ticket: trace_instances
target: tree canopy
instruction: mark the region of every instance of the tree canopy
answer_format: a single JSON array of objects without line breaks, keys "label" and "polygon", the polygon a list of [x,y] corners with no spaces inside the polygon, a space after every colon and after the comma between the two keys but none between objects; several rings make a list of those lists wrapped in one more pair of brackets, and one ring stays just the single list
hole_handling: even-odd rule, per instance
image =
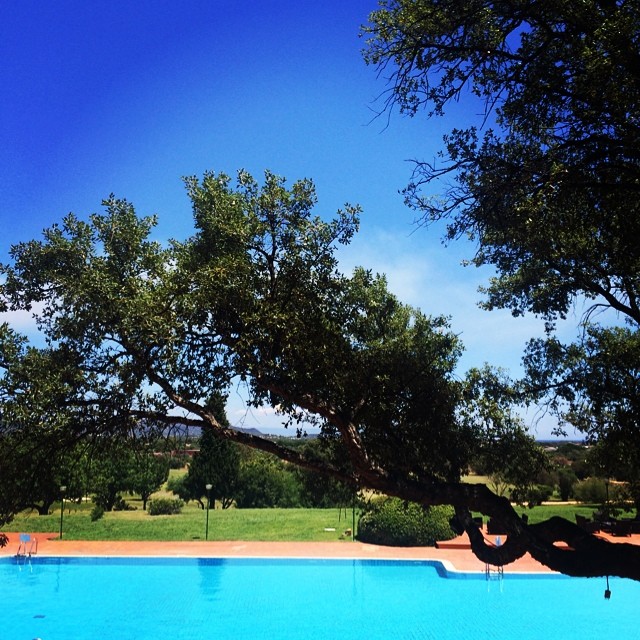
[{"label": "tree canopy", "polygon": [[[481,115],[458,123],[445,137],[437,160],[416,162],[412,178],[405,190],[406,202],[417,211],[424,225],[445,222],[447,242],[466,236],[476,244],[469,264],[494,267],[496,274],[483,289],[485,309],[508,308],[515,316],[531,312],[546,320],[547,340],[532,340],[525,353],[526,378],[520,385],[522,401],[542,403],[559,417],[559,432],[567,425],[581,430],[607,454],[609,473],[636,482],[629,468],[639,456],[638,393],[640,302],[640,200],[640,10],[637,3],[624,0],[540,3],[479,0],[389,0],[373,13],[363,31],[367,39],[364,57],[388,82],[384,108],[414,116],[424,111],[428,117],[442,116],[459,100],[469,107],[464,113]],[[564,345],[554,336],[555,324],[583,301],[588,305],[576,344]]]},{"label": "tree canopy", "polygon": [[[461,345],[443,317],[430,317],[401,303],[387,289],[385,280],[359,267],[350,277],[338,272],[335,247],[350,240],[357,228],[358,208],[346,205],[330,222],[311,214],[316,201],[313,183],[304,179],[287,188],[284,180],[268,172],[262,185],[241,170],[234,186],[227,175],[210,173],[185,180],[193,206],[195,233],[191,238],[162,245],[151,240],[155,219],[137,216],[131,204],[113,197],[105,201],[106,211],[83,221],[72,214],[44,232],[44,237],[12,247],[12,263],[3,267],[2,299],[9,309],[31,309],[48,344],[43,348],[30,347],[6,326],[3,331],[2,418],[9,431],[27,429],[51,435],[49,445],[64,444],[69,436],[105,438],[134,433],[140,425],[191,424],[210,430],[220,438],[246,444],[307,468],[322,471],[355,487],[364,486],[423,505],[451,504],[470,535],[476,554],[485,561],[503,565],[528,551],[550,567],[576,575],[640,576],[637,554],[595,539],[564,520],[526,526],[506,499],[493,494],[485,487],[459,482],[471,460],[522,428],[509,409],[509,389],[491,376],[475,372],[463,381],[454,372]],[[311,422],[343,453],[325,459],[224,425],[208,400],[227,391],[238,379],[247,385],[250,404],[273,406],[293,426]],[[508,542],[499,548],[486,544],[471,518],[471,509],[497,517],[508,526]],[[47,358],[47,368],[24,369],[35,358]],[[566,540],[574,551],[559,551],[555,541]]]},{"label": "tree canopy", "polygon": [[405,192],[408,203],[419,211],[426,223],[446,219],[449,240],[467,234],[478,242],[473,264],[495,266],[499,275],[487,286],[486,308],[507,307],[519,314],[529,310],[551,319],[565,315],[578,294],[608,306],[640,324],[640,248],[635,240],[640,234],[638,207],[640,152],[640,12],[635,2],[587,0],[577,3],[566,0],[552,3],[498,2],[483,0],[391,0],[371,15],[365,59],[389,79],[387,104],[413,116],[424,108],[430,115],[443,114],[453,100],[472,100],[485,117],[457,126],[446,136],[438,162],[417,162],[413,179]]}]

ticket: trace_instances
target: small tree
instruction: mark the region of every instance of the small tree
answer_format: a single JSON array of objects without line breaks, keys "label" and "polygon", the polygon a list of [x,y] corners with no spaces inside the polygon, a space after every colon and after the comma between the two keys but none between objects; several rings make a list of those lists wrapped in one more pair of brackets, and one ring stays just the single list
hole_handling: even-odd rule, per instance
[{"label": "small tree", "polygon": [[578,480],[576,474],[569,468],[564,468],[559,470],[558,475],[558,485],[560,498],[563,502],[569,500],[574,494],[574,488]]},{"label": "small tree", "polygon": [[130,475],[133,458],[129,448],[120,443],[119,445],[94,451],[89,461],[88,474],[88,487],[89,493],[93,494],[93,501],[106,512],[111,511],[122,499],[122,493],[128,491],[130,487]]},{"label": "small tree", "polygon": [[167,480],[169,475],[169,461],[167,457],[162,455],[156,455],[151,452],[141,452],[135,454],[128,480],[128,484],[129,490],[140,495],[143,503],[143,510],[147,509],[147,501],[154,492],[158,491]]},{"label": "small tree", "polygon": [[574,488],[574,492],[576,499],[580,502],[593,504],[604,505],[607,501],[607,491],[605,479],[594,477],[577,482]]},{"label": "small tree", "polygon": [[268,508],[273,507],[288,508],[300,506],[300,485],[295,474],[283,463],[273,456],[259,452],[252,452],[245,456],[241,467],[238,485],[236,492],[236,504],[238,508]]},{"label": "small tree", "polygon": [[[300,498],[302,506],[319,508],[334,507],[345,507],[353,504],[357,490],[354,485],[345,483],[326,475],[296,467],[291,471],[296,475],[300,488]],[[301,449],[305,456],[311,459],[315,457],[318,461],[323,461],[348,468],[348,462],[332,442],[319,438],[306,441]]]},{"label": "small tree", "polygon": [[186,483],[187,478],[187,474],[182,474],[174,477],[170,477],[167,483],[167,489],[176,495],[186,503],[193,499],[191,492]]}]

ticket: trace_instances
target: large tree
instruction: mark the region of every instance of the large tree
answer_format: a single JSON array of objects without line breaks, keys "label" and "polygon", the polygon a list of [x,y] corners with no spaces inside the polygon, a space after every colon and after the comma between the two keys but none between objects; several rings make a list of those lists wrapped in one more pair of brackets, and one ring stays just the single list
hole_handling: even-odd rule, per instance
[{"label": "large tree", "polygon": [[[209,173],[186,181],[193,208],[196,232],[190,239],[163,247],[149,239],[155,219],[137,217],[129,202],[110,198],[105,213],[83,221],[72,215],[44,232],[44,238],[12,247],[12,264],[3,267],[2,299],[10,309],[30,309],[37,313],[49,356],[62,353],[57,368],[34,371],[31,382],[43,384],[38,404],[32,403],[28,375],[4,397],[2,409],[7,418],[23,416],[31,428],[58,429],[61,437],[76,425],[103,441],[124,431],[134,432],[142,420],[155,424],[187,423],[211,430],[216,436],[270,452],[289,462],[327,473],[354,486],[363,486],[424,505],[451,504],[470,535],[475,553],[485,561],[502,565],[528,552],[550,567],[575,575],[616,575],[640,578],[640,554],[634,546],[606,543],[561,520],[526,526],[506,499],[493,494],[485,487],[459,482],[471,460],[521,426],[509,411],[508,390],[485,376],[472,375],[466,382],[454,373],[461,346],[443,318],[427,316],[404,305],[387,290],[385,279],[358,268],[349,278],[337,271],[336,244],[348,242],[357,228],[357,208],[348,206],[329,223],[312,215],[316,193],[310,180],[296,181],[289,190],[283,180],[267,172],[263,186],[241,171],[234,187],[226,175]],[[223,425],[207,402],[239,379],[246,383],[251,404],[272,406],[294,425],[302,421],[316,425],[340,446],[351,464],[335,463]],[[471,519],[471,509],[502,520],[510,536],[501,547],[487,545]],[[14,334],[6,332],[7,354],[3,384],[8,390],[29,351],[8,348],[16,343]],[[572,550],[559,549],[554,542],[567,541]],[[43,415],[51,416],[51,425],[43,424]]]},{"label": "large tree", "polygon": [[450,240],[467,234],[478,242],[473,264],[495,266],[498,274],[487,289],[486,307],[509,307],[516,313],[532,311],[552,320],[567,313],[577,296],[584,296],[623,314],[637,326],[640,322],[640,212],[640,10],[636,2],[587,0],[578,3],[567,0],[552,2],[465,0],[392,0],[372,15],[365,58],[389,76],[388,104],[412,115],[424,107],[431,114],[442,114],[453,100],[474,100],[478,109],[468,108],[467,113],[482,112],[494,126],[481,131],[482,118],[460,123],[446,136],[438,162],[417,162],[413,180],[406,191],[407,201],[419,211],[426,223],[445,219]]},{"label": "large tree", "polygon": [[65,349],[30,348],[25,338],[19,336],[5,324],[0,326],[0,463],[2,481],[0,485],[0,523],[4,524],[14,513],[29,508],[46,515],[52,503],[60,498],[60,486],[66,486],[65,497],[73,499],[80,499],[85,493],[85,471],[84,460],[87,429],[68,414],[57,410],[56,404],[66,393],[65,389],[79,380],[75,366],[67,361]]},{"label": "large tree", "polygon": [[601,474],[627,483],[627,492],[636,506],[638,519],[640,514],[640,332],[627,327],[604,327],[587,326],[580,344],[563,345],[557,338],[531,341],[524,360],[527,377],[527,387],[535,397],[548,401],[563,424],[577,426],[595,446]]},{"label": "large tree", "polygon": [[[445,115],[455,101],[464,101],[466,111],[456,110],[457,124],[446,137],[436,160],[416,163],[412,179],[405,191],[406,200],[426,225],[444,221],[448,242],[463,236],[476,242],[472,265],[491,265],[497,274],[483,290],[485,309],[508,308],[517,316],[531,311],[545,319],[548,339],[531,341],[526,353],[527,377],[521,388],[525,400],[544,404],[558,415],[560,432],[566,424],[582,430],[590,440],[618,450],[620,442],[629,448],[630,460],[639,458],[638,390],[640,306],[640,130],[640,8],[636,2],[595,0],[546,2],[470,0],[389,0],[369,17],[365,59],[388,79],[385,110],[396,108],[411,116],[424,111],[429,118]],[[563,346],[553,334],[557,320],[565,318],[577,302],[587,302],[577,343]],[[620,463],[610,472],[629,478],[628,470]]]}]

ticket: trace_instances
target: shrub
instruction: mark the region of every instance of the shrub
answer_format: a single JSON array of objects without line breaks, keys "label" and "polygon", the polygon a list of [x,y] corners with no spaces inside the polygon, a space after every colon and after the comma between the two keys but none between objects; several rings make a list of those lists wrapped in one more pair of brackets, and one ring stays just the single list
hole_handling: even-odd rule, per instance
[{"label": "shrub", "polygon": [[182,454],[179,455],[175,454],[169,457],[169,469],[181,469],[186,466],[190,459],[188,455]]},{"label": "shrub", "polygon": [[136,507],[126,502],[122,496],[118,496],[115,501],[113,507],[113,511],[129,511],[136,510]]},{"label": "shrub", "polygon": [[604,479],[593,477],[592,477],[579,481],[574,487],[574,495],[579,502],[588,503],[596,503],[598,504],[606,502],[606,485]]},{"label": "shrub", "polygon": [[452,507],[446,506],[439,506],[424,508],[414,503],[406,503],[396,498],[389,498],[374,505],[372,509],[361,516],[358,528],[358,540],[365,542],[390,546],[434,546],[436,541],[452,539],[455,535],[449,524],[449,520],[453,517],[454,511]]},{"label": "shrub", "polygon": [[103,507],[97,504],[95,504],[90,513],[90,518],[92,522],[94,522],[100,519],[104,516],[105,511]]},{"label": "shrub", "polygon": [[626,486],[622,483],[614,482],[607,483],[606,479],[595,477],[591,477],[577,483],[574,487],[574,493],[576,500],[586,503],[594,503],[603,504],[607,502],[617,502],[621,507],[628,498],[626,494],[627,490]]},{"label": "shrub", "polygon": [[531,507],[540,505],[544,502],[550,500],[553,494],[554,487],[549,485],[543,484],[538,484],[533,487],[530,497],[529,502],[529,506]]},{"label": "shrub", "polygon": [[181,513],[182,507],[184,506],[184,502],[180,499],[162,498],[156,498],[149,501],[148,508],[148,513],[153,516],[158,515],[175,515]]},{"label": "shrub", "polygon": [[186,483],[187,475],[185,474],[178,476],[174,476],[167,481],[167,490],[173,493],[186,503],[192,498],[191,493]]},{"label": "shrub", "polygon": [[511,493],[511,500],[520,505],[526,505],[530,508],[541,505],[545,501],[549,500],[553,493],[553,487],[548,485],[538,484],[522,489],[514,489]]},{"label": "shrub", "polygon": [[235,500],[237,508],[267,508],[271,507],[288,508],[300,506],[300,496],[301,486],[295,474],[282,462],[272,456],[254,453],[249,461],[242,465],[239,475],[238,484],[235,495]]}]

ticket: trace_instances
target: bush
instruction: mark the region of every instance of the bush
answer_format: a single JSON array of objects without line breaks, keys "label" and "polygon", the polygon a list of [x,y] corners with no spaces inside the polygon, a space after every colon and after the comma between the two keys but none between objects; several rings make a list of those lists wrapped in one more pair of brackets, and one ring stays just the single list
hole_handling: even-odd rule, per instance
[{"label": "bush", "polygon": [[148,512],[150,516],[161,515],[175,515],[180,513],[184,504],[183,500],[179,499],[161,498],[157,498],[149,501],[148,508]]},{"label": "bush", "polygon": [[182,501],[189,502],[192,496],[186,481],[188,475],[184,474],[179,476],[175,476],[169,479],[167,483],[167,490],[170,491],[179,497]]},{"label": "bush", "polygon": [[625,486],[620,483],[610,482],[607,490],[607,481],[601,478],[595,477],[591,477],[577,483],[574,487],[574,493],[575,497],[578,502],[604,504],[608,501],[613,502],[624,503],[627,498]]},{"label": "bush", "polygon": [[239,475],[238,484],[235,495],[235,500],[237,508],[268,508],[272,507],[285,508],[299,507],[301,502],[300,494],[301,486],[295,474],[281,461],[271,456],[253,453],[249,462],[242,465]]},{"label": "bush", "polygon": [[406,503],[396,498],[389,498],[374,505],[372,509],[361,516],[358,528],[358,540],[369,543],[391,546],[435,546],[436,540],[446,540],[454,538],[455,534],[448,523],[454,514],[453,508],[448,506],[434,506],[426,509],[415,503]]},{"label": "bush", "polygon": [[511,493],[511,500],[520,505],[526,505],[530,508],[541,505],[544,502],[550,499],[553,493],[553,487],[548,485],[539,484],[537,485],[533,485],[524,489],[514,489]]},{"label": "bush", "polygon": [[169,457],[169,468],[175,470],[184,468],[191,458],[187,455],[183,454],[178,455],[174,454]]},{"label": "bush", "polygon": [[122,496],[118,496],[115,501],[113,507],[113,511],[129,511],[136,510],[136,507],[126,502]]},{"label": "bush", "polygon": [[529,499],[529,504],[530,508],[534,506],[538,506],[547,501],[553,496],[554,487],[549,485],[543,484],[539,484],[534,486],[531,492]]},{"label": "bush", "polygon": [[606,501],[606,485],[604,479],[593,477],[592,477],[579,481],[574,487],[574,495],[579,502],[588,503],[594,503],[601,504]]},{"label": "bush", "polygon": [[103,507],[97,504],[95,504],[90,513],[90,518],[92,522],[94,522],[100,519],[104,516],[105,511]]}]

